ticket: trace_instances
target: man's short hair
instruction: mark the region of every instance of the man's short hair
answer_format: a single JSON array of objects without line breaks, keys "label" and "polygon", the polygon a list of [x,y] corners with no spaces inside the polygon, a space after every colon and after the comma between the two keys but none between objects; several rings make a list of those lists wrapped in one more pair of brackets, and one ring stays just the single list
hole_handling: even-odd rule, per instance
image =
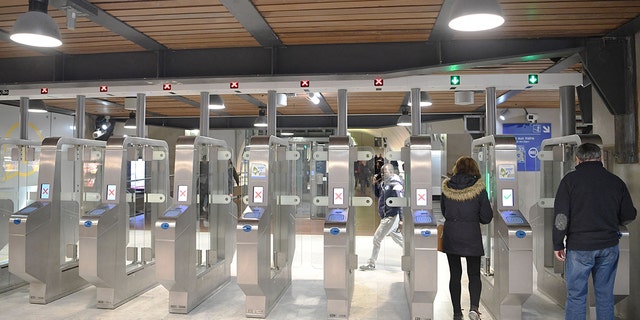
[{"label": "man's short hair", "polygon": [[595,144],[591,143],[584,143],[577,147],[576,153],[576,157],[581,161],[586,161],[601,160],[601,150],[599,146]]}]

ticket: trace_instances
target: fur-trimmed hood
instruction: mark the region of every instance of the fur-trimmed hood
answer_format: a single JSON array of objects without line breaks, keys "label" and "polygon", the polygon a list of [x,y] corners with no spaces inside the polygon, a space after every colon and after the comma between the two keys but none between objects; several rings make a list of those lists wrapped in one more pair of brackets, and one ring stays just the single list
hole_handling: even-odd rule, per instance
[{"label": "fur-trimmed hood", "polygon": [[446,178],[442,183],[442,193],[448,198],[455,201],[461,201],[470,200],[476,197],[486,188],[482,180],[468,175],[461,174],[459,175],[455,175],[450,178]]}]

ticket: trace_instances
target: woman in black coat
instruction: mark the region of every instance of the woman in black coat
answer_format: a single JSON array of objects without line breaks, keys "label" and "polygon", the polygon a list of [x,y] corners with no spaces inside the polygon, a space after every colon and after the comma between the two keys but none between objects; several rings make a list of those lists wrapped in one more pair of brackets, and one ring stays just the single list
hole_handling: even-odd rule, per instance
[{"label": "woman in black coat", "polygon": [[442,184],[441,209],[445,220],[443,233],[442,250],[447,256],[451,276],[449,286],[454,313],[454,320],[463,319],[462,311],[460,303],[462,270],[461,257],[465,257],[467,264],[467,273],[469,280],[470,308],[469,319],[473,320],[480,319],[478,309],[482,286],[480,276],[480,259],[484,254],[480,224],[487,224],[492,221],[493,213],[484,184],[480,177],[480,173],[477,163],[471,157],[460,157],[456,162],[453,168],[453,176],[444,180]]}]

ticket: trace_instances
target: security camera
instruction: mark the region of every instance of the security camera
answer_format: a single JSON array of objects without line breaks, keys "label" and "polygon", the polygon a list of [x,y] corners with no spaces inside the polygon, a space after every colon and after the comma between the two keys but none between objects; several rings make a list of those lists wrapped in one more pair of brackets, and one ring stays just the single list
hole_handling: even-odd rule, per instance
[{"label": "security camera", "polygon": [[528,113],[526,116],[527,121],[530,123],[537,123],[539,118],[537,114]]}]

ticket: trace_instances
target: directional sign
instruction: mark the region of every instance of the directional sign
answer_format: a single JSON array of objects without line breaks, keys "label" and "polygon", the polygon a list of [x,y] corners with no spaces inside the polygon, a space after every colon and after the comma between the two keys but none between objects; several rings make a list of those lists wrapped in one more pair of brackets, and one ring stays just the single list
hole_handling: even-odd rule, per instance
[{"label": "directional sign", "polygon": [[310,81],[308,80],[301,80],[300,83],[300,87],[310,87]]},{"label": "directional sign", "polygon": [[552,128],[550,123],[512,123],[508,124],[503,124],[503,134],[514,135],[516,139],[517,156],[518,166],[518,171],[540,171],[540,164],[537,156],[541,145],[542,140],[551,138],[552,134]]},{"label": "directional sign", "polygon": [[537,74],[529,74],[528,77],[528,83],[531,84],[538,84],[539,78]]},{"label": "directional sign", "polygon": [[99,92],[108,92],[108,86],[104,85],[103,85],[99,87]]},{"label": "directional sign", "polygon": [[164,83],[166,84],[163,84],[163,90],[166,91],[170,91],[172,89],[172,85],[168,83]]},{"label": "directional sign", "polygon": [[49,93],[49,89],[45,87],[42,87],[41,90],[41,94],[47,94]]},{"label": "directional sign", "polygon": [[455,86],[460,85],[461,83],[461,77],[457,75],[453,75],[455,76],[450,76],[450,85]]},{"label": "directional sign", "polygon": [[377,78],[375,79],[374,80],[374,86],[383,86],[384,84],[384,80],[381,78]]},{"label": "directional sign", "polygon": [[230,89],[238,89],[239,87],[239,82],[230,82]]}]

